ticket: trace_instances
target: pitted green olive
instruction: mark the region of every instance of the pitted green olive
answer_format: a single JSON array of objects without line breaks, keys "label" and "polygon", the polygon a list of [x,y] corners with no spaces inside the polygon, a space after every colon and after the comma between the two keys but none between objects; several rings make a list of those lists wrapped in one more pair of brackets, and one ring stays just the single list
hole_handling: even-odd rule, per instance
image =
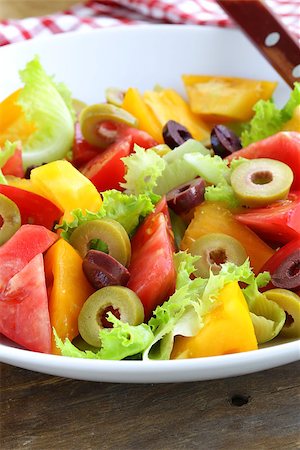
[{"label": "pitted green olive", "polygon": [[79,120],[82,134],[86,141],[93,145],[103,149],[115,141],[118,131],[117,124],[125,124],[133,127],[137,127],[138,123],[137,119],[125,110],[117,106],[110,104],[96,104],[85,107],[80,113]]},{"label": "pitted green olive", "polygon": [[191,254],[195,256],[200,256],[200,260],[195,263],[196,270],[195,275],[204,278],[209,278],[210,270],[216,275],[221,269],[221,264],[228,262],[232,262],[239,266],[244,263],[247,258],[247,254],[244,248],[237,239],[222,233],[211,233],[202,236],[202,237],[194,241],[190,249]]},{"label": "pitted green olive", "polygon": [[111,256],[125,266],[129,265],[131,254],[131,244],[127,233],[122,225],[118,222],[112,219],[106,218],[97,220],[93,220],[80,225],[71,235],[70,240],[70,244],[78,251],[83,259],[90,249],[90,242],[98,239],[107,245],[109,255]]},{"label": "pitted green olive", "polygon": [[16,231],[20,228],[21,224],[21,218],[19,209],[15,203],[7,197],[0,193],[0,245],[4,244],[7,241],[11,238]]},{"label": "pitted green olive", "polygon": [[107,313],[110,312],[122,321],[131,325],[138,325],[142,323],[144,319],[144,308],[139,298],[134,292],[127,288],[122,286],[108,286],[97,291],[89,297],[82,307],[78,320],[78,326],[81,337],[89,344],[96,347],[101,347],[101,341],[99,335],[99,331],[104,328],[112,328],[112,324],[107,319]]},{"label": "pitted green olive", "polygon": [[284,325],[280,333],[283,336],[289,338],[300,338],[300,297],[295,293],[286,289],[277,288],[269,290],[264,293],[267,298],[272,301],[276,303],[285,311],[286,315],[286,320]]},{"label": "pitted green olive", "polygon": [[116,106],[121,107],[124,99],[125,93],[121,89],[112,87],[110,87],[105,90],[105,95],[107,103],[112,104]]},{"label": "pitted green olive", "polygon": [[290,167],[284,163],[279,161],[266,158],[260,158],[244,162],[237,167],[233,172],[231,176],[231,181],[232,187],[241,204],[245,206],[254,207],[266,206],[277,200],[285,199],[293,181],[293,173]]}]

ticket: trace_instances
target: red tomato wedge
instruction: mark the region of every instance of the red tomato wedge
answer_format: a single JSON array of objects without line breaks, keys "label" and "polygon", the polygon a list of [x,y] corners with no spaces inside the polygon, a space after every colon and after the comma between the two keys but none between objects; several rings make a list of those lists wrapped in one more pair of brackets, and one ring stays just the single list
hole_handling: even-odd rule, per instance
[{"label": "red tomato wedge", "polygon": [[115,143],[111,145],[105,150],[97,156],[91,160],[84,166],[80,169],[83,174],[92,181],[92,182],[100,192],[110,189],[120,189],[119,183],[124,181],[125,168],[124,164],[121,160],[121,158],[128,156],[131,152],[133,148],[133,142],[131,137],[127,137],[121,141]]},{"label": "red tomato wedge", "polygon": [[24,177],[24,172],[22,158],[22,154],[21,149],[17,148],[15,152],[11,158],[10,157],[4,166],[3,165],[2,171],[4,175],[12,175],[18,177]]},{"label": "red tomato wedge", "polygon": [[258,142],[251,144],[247,147],[235,152],[227,158],[229,161],[241,157],[249,159],[266,158],[274,159],[282,162],[288,165],[292,170],[294,174],[294,180],[291,189],[296,190],[300,190],[300,133],[294,132],[280,132],[276,134]]},{"label": "red tomato wedge", "polygon": [[0,246],[0,293],[5,289],[7,284],[12,277],[23,269],[37,254],[45,252],[58,238],[58,235],[39,225],[22,225],[20,228],[4,245]]},{"label": "red tomato wedge", "polygon": [[287,200],[278,201],[264,208],[259,208],[247,209],[242,213],[236,214],[235,217],[238,221],[249,227],[263,239],[276,244],[282,245],[300,236],[300,191],[298,192],[290,193]]},{"label": "red tomato wedge", "polygon": [[176,273],[173,261],[173,255],[174,243],[171,237],[167,220],[162,212],[148,216],[138,229],[132,240],[132,259],[129,267],[130,277],[128,284],[128,288],[132,289],[139,297],[143,304],[145,313],[145,320],[149,319],[154,309],[168,298],[174,292],[175,288]]},{"label": "red tomato wedge", "polygon": [[48,307],[48,302],[44,270],[43,256],[40,252],[21,270],[11,278],[4,291],[0,293],[0,332],[13,341],[27,349],[38,352],[51,353],[51,328]]},{"label": "red tomato wedge", "polygon": [[134,148],[134,144],[140,145],[144,148],[148,148],[156,145],[156,141],[146,132],[134,128],[124,127],[120,127],[118,140],[92,159],[79,169],[88,178],[89,178],[100,192],[109,189],[120,189],[119,183],[124,181],[125,168],[122,158],[130,155]]},{"label": "red tomato wedge", "polygon": [[60,209],[49,200],[37,194],[16,187],[0,184],[0,193],[11,199],[18,207],[21,215],[22,224],[30,224],[41,225],[51,230],[52,230],[55,224],[59,222],[59,220],[63,213]]},{"label": "red tomato wedge", "polygon": [[122,126],[124,127],[120,129],[119,135],[120,139],[122,139],[129,136],[133,138],[133,143],[139,145],[139,146],[147,149],[157,145],[158,144],[156,140],[146,132],[142,130],[139,129],[126,126]]}]

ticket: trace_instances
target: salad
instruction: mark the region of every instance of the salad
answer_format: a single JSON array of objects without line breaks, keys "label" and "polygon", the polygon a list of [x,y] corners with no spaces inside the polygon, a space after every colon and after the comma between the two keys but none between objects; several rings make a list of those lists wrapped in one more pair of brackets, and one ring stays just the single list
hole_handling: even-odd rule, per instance
[{"label": "salad", "polygon": [[296,83],[290,97],[281,109],[271,99],[277,83],[266,81],[216,76],[182,75],[188,101],[172,89],[159,86],[143,93],[131,86],[124,92],[117,88],[107,88],[104,102],[90,105],[74,99],[66,86],[47,75],[37,56],[19,73],[24,86],[0,102],[0,332],[22,347],[32,351],[84,358],[119,360],[126,359],[171,359],[213,356],[254,350],[278,336],[289,339],[300,338],[300,84]]}]

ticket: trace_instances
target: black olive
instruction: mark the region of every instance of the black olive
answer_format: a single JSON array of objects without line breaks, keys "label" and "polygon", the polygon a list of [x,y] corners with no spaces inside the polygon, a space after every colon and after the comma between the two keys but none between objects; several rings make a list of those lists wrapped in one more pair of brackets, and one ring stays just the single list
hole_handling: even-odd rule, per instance
[{"label": "black olive", "polygon": [[205,185],[206,187],[205,181],[201,178],[197,178],[197,179],[179,186],[171,191],[166,195],[166,198],[168,205],[175,213],[180,214],[187,212],[198,205],[204,201]]},{"label": "black olive", "polygon": [[277,268],[274,272],[271,277],[271,281],[273,285],[279,288],[288,289],[300,289],[300,249],[296,249],[286,257],[286,258]]},{"label": "black olive", "polygon": [[163,136],[165,144],[166,144],[172,149],[179,146],[189,139],[192,139],[192,135],[190,133],[184,126],[173,120],[169,120],[165,125],[163,128]]},{"label": "black olive", "polygon": [[95,289],[99,289],[108,286],[118,285],[119,286],[126,286],[128,282],[130,274],[126,267],[124,266],[111,256],[103,252],[96,250],[89,250],[83,260],[82,267],[85,274],[87,278],[91,284]]},{"label": "black olive", "polygon": [[212,129],[211,136],[211,145],[213,149],[215,154],[223,158],[227,157],[234,152],[242,148],[240,140],[236,134],[225,126],[223,125],[217,125]]}]

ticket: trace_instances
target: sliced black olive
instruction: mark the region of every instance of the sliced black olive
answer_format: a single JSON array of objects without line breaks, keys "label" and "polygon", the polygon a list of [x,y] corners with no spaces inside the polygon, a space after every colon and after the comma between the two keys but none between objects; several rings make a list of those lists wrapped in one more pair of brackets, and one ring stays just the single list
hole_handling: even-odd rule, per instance
[{"label": "sliced black olive", "polygon": [[288,289],[300,289],[300,249],[296,249],[286,257],[286,258],[277,268],[274,272],[271,277],[271,281],[273,285],[279,288]]},{"label": "sliced black olive", "polygon": [[84,259],[82,264],[83,270],[87,278],[92,285],[95,289],[99,289],[108,286],[117,285],[121,286],[125,286],[128,282],[130,274],[126,267],[124,266],[111,256],[103,252],[96,250],[89,250]]},{"label": "sliced black olive", "polygon": [[192,181],[181,185],[169,192],[166,196],[166,198],[168,205],[175,213],[180,214],[186,213],[204,201],[204,197],[206,182],[200,177]]},{"label": "sliced black olive", "polygon": [[236,134],[224,125],[217,125],[212,129],[211,136],[211,145],[213,149],[215,154],[223,158],[242,148],[240,140]]},{"label": "sliced black olive", "polygon": [[163,132],[162,132],[165,144],[166,144],[172,149],[179,146],[189,139],[192,139],[192,135],[190,133],[184,126],[173,120],[169,120],[165,125],[163,128]]}]

